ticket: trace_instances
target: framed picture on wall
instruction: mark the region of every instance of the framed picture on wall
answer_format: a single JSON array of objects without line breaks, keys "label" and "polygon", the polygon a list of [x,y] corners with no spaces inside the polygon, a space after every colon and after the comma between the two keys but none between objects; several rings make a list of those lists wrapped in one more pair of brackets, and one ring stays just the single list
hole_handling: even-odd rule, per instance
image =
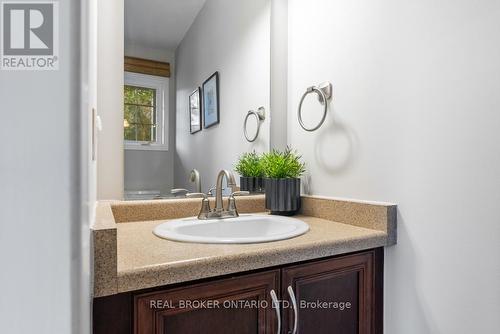
[{"label": "framed picture on wall", "polygon": [[203,114],[204,128],[210,127],[219,123],[219,75],[217,71],[204,82],[202,87],[203,93]]},{"label": "framed picture on wall", "polygon": [[189,105],[190,127],[190,133],[193,134],[197,132],[201,131],[202,127],[201,122],[201,91],[199,87],[189,95]]}]

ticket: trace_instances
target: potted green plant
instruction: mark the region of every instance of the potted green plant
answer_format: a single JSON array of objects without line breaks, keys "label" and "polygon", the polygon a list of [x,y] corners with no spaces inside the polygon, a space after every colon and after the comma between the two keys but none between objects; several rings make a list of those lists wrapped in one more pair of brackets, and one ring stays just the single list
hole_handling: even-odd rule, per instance
[{"label": "potted green plant", "polygon": [[271,211],[271,214],[288,215],[294,215],[300,208],[301,203],[300,190],[300,177],[305,171],[305,165],[301,160],[301,156],[296,152],[287,147],[284,151],[279,151],[274,149],[270,152],[263,155],[261,159],[261,164],[265,177],[264,182],[266,198],[266,208]]},{"label": "potted green plant", "polygon": [[239,159],[235,167],[235,171],[240,175],[240,190],[252,192],[263,192],[264,187],[263,182],[263,173],[260,156],[255,152],[244,153]]}]

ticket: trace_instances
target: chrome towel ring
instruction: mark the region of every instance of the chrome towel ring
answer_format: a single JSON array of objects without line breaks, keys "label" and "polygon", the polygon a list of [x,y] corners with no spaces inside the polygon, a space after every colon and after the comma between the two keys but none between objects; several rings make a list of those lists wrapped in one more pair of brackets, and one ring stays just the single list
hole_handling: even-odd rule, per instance
[{"label": "chrome towel ring", "polygon": [[[244,128],[244,135],[247,141],[250,142],[254,142],[258,137],[260,130],[261,125],[262,123],[265,119],[265,108],[263,107],[259,107],[257,111],[251,110],[248,111],[244,121],[243,130]],[[252,116],[252,115],[256,117],[257,121],[257,129],[255,134],[253,137],[249,137],[247,130],[247,123],[250,116]]]},{"label": "chrome towel ring", "polygon": [[[326,118],[328,107],[327,102],[332,99],[332,84],[329,82],[325,82],[317,86],[312,86],[307,88],[305,93],[303,94],[298,107],[298,118],[300,126],[305,130],[311,132],[316,130],[320,128],[324,122]],[[315,126],[311,128],[306,127],[303,121],[302,116],[302,104],[304,100],[307,95],[314,92],[318,95],[319,101],[324,107],[323,115],[319,123]]]}]

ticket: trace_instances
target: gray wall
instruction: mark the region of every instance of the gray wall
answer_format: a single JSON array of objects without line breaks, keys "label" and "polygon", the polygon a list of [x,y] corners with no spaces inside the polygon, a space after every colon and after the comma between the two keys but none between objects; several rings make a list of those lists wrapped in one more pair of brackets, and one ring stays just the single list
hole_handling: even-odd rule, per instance
[{"label": "gray wall", "polygon": [[168,140],[169,146],[168,151],[151,151],[125,150],[124,161],[124,169],[125,167],[124,180],[125,190],[158,190],[167,195],[174,186],[174,163],[175,141],[175,101],[176,97],[175,72],[175,54],[171,51],[151,48],[130,43],[125,41],[125,55],[159,61],[169,62],[171,67],[171,76],[169,80],[169,92],[168,119],[169,129]]},{"label": "gray wall", "polygon": [[[264,122],[259,139],[251,145],[244,138],[242,128],[244,118],[248,110],[264,106],[269,114],[270,96],[270,0],[241,1],[207,0],[176,52],[177,82],[175,185],[192,189],[187,179],[189,171],[194,168],[200,170],[204,192],[214,184],[217,173],[221,168],[232,169],[236,160],[241,153],[252,150],[265,151],[269,149],[269,118]],[[215,71],[220,71],[220,124],[192,135],[189,132],[188,96]]]},{"label": "gray wall", "polygon": [[[453,333],[500,333],[500,220],[499,216],[500,190],[500,46],[500,2],[492,0],[474,1],[457,0],[435,1],[368,1],[319,0],[315,1],[289,0],[289,142],[303,154],[309,173],[309,190],[312,194],[394,202],[398,204],[398,245],[386,249],[385,274],[385,334]],[[326,80],[333,81],[335,98],[327,122],[318,132],[308,133],[299,128],[296,116],[296,107],[306,87]],[[310,124],[319,118],[320,105],[311,97],[304,106]]]},{"label": "gray wall", "polygon": [[288,40],[287,36],[288,32],[288,0],[271,0],[271,96],[270,141],[270,148],[283,149],[287,146],[287,115],[287,94],[288,54]]},{"label": "gray wall", "polygon": [[82,234],[88,233],[88,221],[81,225],[80,164],[80,79],[79,64],[80,40],[79,27],[81,11],[79,0],[59,1],[60,13],[60,69],[56,71],[0,71],[0,113],[3,126],[0,132],[1,149],[0,168],[0,259],[1,266],[0,283],[2,290],[0,301],[0,324],[2,333],[26,334],[31,333],[49,334],[77,332],[80,323],[89,330],[91,320],[87,317],[90,307],[90,295],[84,296],[86,301],[80,301],[81,284],[89,279],[81,271],[82,257],[87,256],[82,249]]}]

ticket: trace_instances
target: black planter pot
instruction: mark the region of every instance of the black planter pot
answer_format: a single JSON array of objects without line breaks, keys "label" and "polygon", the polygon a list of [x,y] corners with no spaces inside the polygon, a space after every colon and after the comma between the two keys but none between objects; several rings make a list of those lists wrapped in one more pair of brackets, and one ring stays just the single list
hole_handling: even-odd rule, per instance
[{"label": "black planter pot", "polygon": [[300,186],[300,179],[298,178],[275,179],[269,178],[264,179],[266,200],[265,198],[266,209],[270,210],[271,214],[282,215],[293,215],[299,210],[301,205]]},{"label": "black planter pot", "polygon": [[262,193],[264,190],[263,178],[259,177],[240,177],[240,190],[244,191],[248,191],[252,193]]}]

